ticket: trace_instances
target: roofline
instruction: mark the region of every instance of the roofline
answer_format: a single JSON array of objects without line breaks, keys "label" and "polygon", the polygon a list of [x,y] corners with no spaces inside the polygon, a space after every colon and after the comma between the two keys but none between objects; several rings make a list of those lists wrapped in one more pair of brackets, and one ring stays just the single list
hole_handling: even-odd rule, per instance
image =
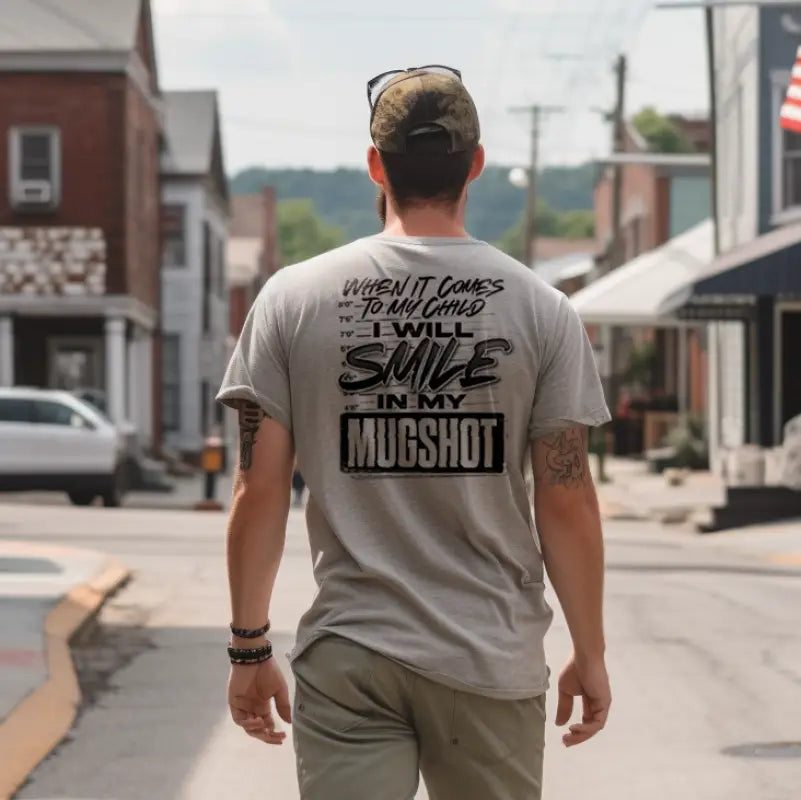
[{"label": "roofline", "polygon": [[208,173],[195,171],[178,171],[171,169],[165,169],[161,168],[159,171],[160,176],[165,179],[172,180],[177,180],[202,181],[206,180]]},{"label": "roofline", "polygon": [[711,156],[707,154],[672,154],[648,152],[642,153],[614,153],[609,156],[595,160],[598,165],[605,166],[628,165],[640,164],[658,167],[697,168],[711,168]]},{"label": "roofline", "polygon": [[0,73],[61,73],[116,74],[127,76],[156,110],[161,125],[163,125],[159,95],[154,95],[147,77],[147,70],[139,54],[133,50],[83,51],[71,50],[55,51],[37,52],[28,51],[0,52]]},{"label": "roofline", "polygon": [[54,49],[38,51],[27,50],[7,51],[0,51],[0,71],[5,72],[19,71],[28,72],[102,72],[113,71],[126,72],[132,50],[100,49],[81,50],[63,49],[65,50]]},{"label": "roofline", "polygon": [[180,96],[197,95],[212,95],[216,98],[219,93],[217,89],[211,88],[199,88],[197,89],[166,89],[162,90],[162,94],[166,97],[182,95]]},{"label": "roofline", "polygon": [[221,210],[226,219],[230,220],[232,216],[230,196],[221,194],[215,187],[215,182],[210,172],[177,172],[160,169],[159,174],[162,180],[166,182],[198,184],[202,189],[207,191],[211,196],[221,201]]},{"label": "roofline", "polygon": [[634,123],[631,119],[626,119],[624,123],[628,134],[632,139],[638,149],[644,152],[648,152],[648,144],[646,139],[639,131]]},{"label": "roofline", "polygon": [[[579,309],[575,309],[582,321],[588,325],[609,325],[617,327],[624,327],[628,326],[637,327],[674,328],[692,327],[694,323],[690,321],[685,321],[671,314],[655,315],[644,314],[640,315],[630,314],[601,313],[595,312],[584,313]],[[571,303],[576,294],[568,298]]]}]

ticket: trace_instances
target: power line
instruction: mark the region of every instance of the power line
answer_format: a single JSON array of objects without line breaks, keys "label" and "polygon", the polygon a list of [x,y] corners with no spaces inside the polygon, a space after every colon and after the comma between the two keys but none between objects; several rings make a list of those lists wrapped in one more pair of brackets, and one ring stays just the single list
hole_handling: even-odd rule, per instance
[{"label": "power line", "polygon": [[308,20],[330,22],[344,22],[351,24],[355,22],[374,23],[378,22],[405,23],[434,22],[463,23],[485,23],[494,18],[494,15],[474,15],[470,16],[448,15],[423,15],[411,16],[407,15],[363,14],[340,12],[334,13],[296,12],[278,13],[269,11],[259,12],[235,12],[229,13],[217,12],[176,11],[174,12],[156,12],[156,16],[163,19],[245,20],[264,19]]},{"label": "power line", "polygon": [[294,124],[279,120],[258,119],[236,116],[223,115],[223,121],[234,126],[267,132],[271,131],[311,135],[353,137],[370,135],[367,129],[360,130],[319,126],[315,125]]}]

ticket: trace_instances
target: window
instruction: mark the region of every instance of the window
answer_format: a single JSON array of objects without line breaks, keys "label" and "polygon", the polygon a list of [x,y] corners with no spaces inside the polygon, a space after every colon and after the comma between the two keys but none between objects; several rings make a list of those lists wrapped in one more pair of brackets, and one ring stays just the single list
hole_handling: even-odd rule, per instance
[{"label": "window", "polygon": [[782,130],[782,210],[801,205],[801,134]]},{"label": "window", "polygon": [[186,207],[180,204],[165,204],[162,208],[162,233],[163,241],[162,264],[166,267],[183,267],[187,266],[186,241]]},{"label": "window", "polygon": [[200,418],[201,434],[205,437],[208,433],[209,423],[209,414],[211,394],[212,390],[208,381],[202,381],[200,388]]},{"label": "window", "polygon": [[745,126],[743,92],[743,87],[741,83],[738,87],[736,98],[736,146],[735,150],[737,162],[737,168],[731,171],[736,175],[735,190],[735,211],[738,216],[742,215],[744,208],[744,182],[741,172],[744,168],[745,150],[744,146]]},{"label": "window", "polygon": [[40,424],[66,426],[79,428],[84,427],[89,427],[89,423],[85,419],[85,418],[74,409],[64,404],[52,401],[38,400],[35,403],[35,421]]},{"label": "window", "polygon": [[629,224],[628,251],[627,260],[630,260],[638,256],[641,252],[642,245],[641,240],[641,223],[642,221],[640,217],[635,217]]},{"label": "window", "polygon": [[217,238],[217,271],[218,287],[217,294],[220,299],[225,299],[227,288],[227,275],[226,256],[225,241],[223,237]]},{"label": "window", "polygon": [[60,198],[60,137],[58,129],[50,127],[18,127],[10,129],[9,150],[11,203],[16,209],[31,210],[51,210],[58,206]]},{"label": "window", "polygon": [[0,398],[0,422],[13,423],[32,423],[34,420],[34,415],[33,402],[27,399],[15,398]]},{"label": "window", "polygon": [[162,356],[163,420],[163,426],[166,431],[178,431],[180,427],[180,336],[176,334],[165,334],[163,341]]},{"label": "window", "polygon": [[135,201],[139,220],[139,225],[143,227],[146,223],[147,200],[146,197],[146,178],[148,174],[147,151],[144,131],[137,131],[136,136],[136,197]]},{"label": "window", "polygon": [[[773,183],[772,190],[774,223],[783,224],[795,218],[801,205],[801,135],[781,129],[780,114],[791,78],[790,73],[785,71],[775,71],[770,73],[773,86],[773,108],[772,171]],[[783,214],[789,211],[793,213]]]},{"label": "window", "polygon": [[212,236],[209,224],[206,222],[203,227],[203,262],[202,266],[203,270],[202,283],[202,329],[204,333],[209,332],[211,327],[211,305],[210,298],[212,290]]}]

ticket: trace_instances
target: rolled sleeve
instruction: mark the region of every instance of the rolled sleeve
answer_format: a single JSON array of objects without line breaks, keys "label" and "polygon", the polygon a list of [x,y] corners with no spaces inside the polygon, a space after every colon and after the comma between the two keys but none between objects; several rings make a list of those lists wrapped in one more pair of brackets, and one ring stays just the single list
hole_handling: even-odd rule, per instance
[{"label": "rolled sleeve", "polygon": [[280,298],[270,285],[273,281],[268,281],[251,308],[228,366],[217,399],[220,403],[236,408],[238,401],[247,401],[259,405],[266,414],[291,431],[292,427],[291,402],[288,368],[288,359],[281,328],[281,309]]},{"label": "rolled sleeve", "polygon": [[574,425],[599,426],[608,422],[611,418],[605,399],[594,353],[582,321],[564,296],[562,297],[554,330],[544,349],[544,361],[539,373],[528,433],[532,439]]}]

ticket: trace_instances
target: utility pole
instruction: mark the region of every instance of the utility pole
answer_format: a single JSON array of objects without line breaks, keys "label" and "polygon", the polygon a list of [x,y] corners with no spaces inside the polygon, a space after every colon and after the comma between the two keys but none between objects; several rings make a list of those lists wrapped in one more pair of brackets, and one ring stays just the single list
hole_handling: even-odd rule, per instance
[{"label": "utility pole", "polygon": [[714,12],[715,8],[744,7],[761,8],[766,7],[779,8],[786,7],[790,9],[797,8],[797,3],[786,0],[699,0],[688,2],[672,2],[669,0],[655,4],[657,9],[671,10],[692,8],[704,10],[706,42],[707,46],[711,136],[712,140],[711,155],[711,170],[710,179],[712,187],[711,198],[711,207],[714,235],[714,254],[718,256],[720,249],[720,235],[719,204],[717,181],[718,173],[718,129],[715,36],[714,35]]},{"label": "utility pole", "polygon": [[530,115],[531,124],[530,141],[530,162],[528,170],[527,195],[524,230],[524,244],[526,263],[532,268],[536,260],[536,240],[537,236],[536,221],[537,199],[537,179],[539,156],[539,143],[542,118],[545,114],[560,112],[566,109],[562,106],[558,106],[534,104],[527,106],[509,108],[510,113],[525,113]]},{"label": "utility pole", "polygon": [[712,142],[711,155],[711,168],[710,181],[712,189],[711,194],[711,208],[713,223],[713,252],[716,257],[720,252],[720,237],[718,187],[718,146],[717,137],[718,133],[717,104],[716,61],[714,30],[714,10],[713,6],[706,6],[705,11],[705,28],[707,47],[711,137]]},{"label": "utility pole", "polygon": [[[621,53],[615,63],[614,70],[616,77],[616,98],[614,108],[607,118],[612,124],[612,153],[616,154],[624,152],[625,146],[626,93],[627,57]],[[623,164],[615,164],[613,168],[612,211],[612,238],[607,260],[606,270],[610,271],[622,265],[624,258],[622,243]],[[609,325],[603,325],[599,332],[604,356],[601,371],[605,393],[610,403],[616,403],[618,391],[617,368],[617,356],[620,340],[619,330]],[[603,436],[598,448],[599,478],[600,482],[606,482],[605,457],[610,447],[607,434]]]},{"label": "utility pole", "polygon": [[[626,93],[627,59],[622,53],[617,59],[614,69],[616,76],[616,102],[611,117],[613,128],[613,153],[622,153],[625,149],[625,99]],[[612,248],[609,268],[613,269],[623,264],[622,231],[622,210],[623,168],[622,164],[615,164],[614,169],[612,208]]]}]

